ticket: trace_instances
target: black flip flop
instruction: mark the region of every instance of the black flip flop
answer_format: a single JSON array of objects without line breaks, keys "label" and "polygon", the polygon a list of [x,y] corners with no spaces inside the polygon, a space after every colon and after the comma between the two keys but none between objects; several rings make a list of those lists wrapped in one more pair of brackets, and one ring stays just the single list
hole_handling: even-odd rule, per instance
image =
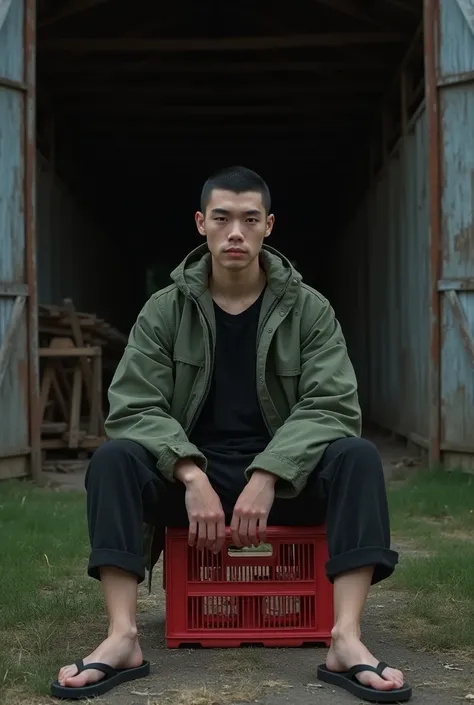
[{"label": "black flip flop", "polygon": [[51,685],[51,695],[58,698],[74,700],[92,698],[102,695],[122,683],[148,676],[150,671],[150,665],[148,661],[143,661],[139,667],[124,669],[115,669],[106,664],[100,663],[92,663],[85,665],[82,658],[74,662],[78,670],[77,675],[85,670],[99,670],[105,674],[105,678],[95,683],[82,687],[71,687],[61,686],[56,679]]},{"label": "black flip flop", "polygon": [[318,679],[327,683],[344,689],[363,700],[376,703],[396,703],[408,701],[412,695],[412,688],[406,684],[401,688],[388,691],[380,691],[369,686],[365,686],[358,681],[355,677],[357,673],[364,671],[371,671],[382,677],[382,672],[387,668],[387,664],[380,661],[377,667],[365,665],[357,665],[346,671],[342,672],[337,672],[329,670],[324,664],[318,667]]}]

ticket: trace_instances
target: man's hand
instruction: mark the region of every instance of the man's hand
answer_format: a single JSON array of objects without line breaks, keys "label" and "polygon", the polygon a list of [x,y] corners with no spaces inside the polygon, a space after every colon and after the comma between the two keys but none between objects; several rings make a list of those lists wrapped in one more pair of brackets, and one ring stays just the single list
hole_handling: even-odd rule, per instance
[{"label": "man's hand", "polygon": [[207,548],[215,553],[220,552],[225,541],[225,517],[219,497],[212,487],[206,475],[200,468],[190,461],[178,461],[174,473],[176,477],[184,483],[186,488],[185,499],[189,522],[189,534],[188,541],[190,546],[196,546],[200,550]]},{"label": "man's hand", "polygon": [[277,477],[268,472],[257,470],[252,475],[248,483],[240,495],[235,505],[231,525],[232,542],[238,547],[247,546],[256,546],[266,541],[266,532],[268,516],[274,501]]}]

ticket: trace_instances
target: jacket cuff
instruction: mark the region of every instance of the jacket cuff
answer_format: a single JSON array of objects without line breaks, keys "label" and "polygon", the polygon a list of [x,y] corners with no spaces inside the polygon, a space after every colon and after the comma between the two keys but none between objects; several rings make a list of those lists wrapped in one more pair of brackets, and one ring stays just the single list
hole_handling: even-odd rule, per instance
[{"label": "jacket cuff", "polygon": [[304,487],[307,479],[299,467],[295,465],[286,459],[272,453],[264,452],[256,456],[253,462],[245,471],[245,476],[248,481],[255,470],[262,470],[271,473],[279,478],[275,486],[275,496],[279,498],[287,499],[296,497]]},{"label": "jacket cuff", "polygon": [[175,465],[180,459],[190,458],[203,472],[207,472],[207,460],[194,444],[188,442],[172,446],[167,446],[158,458],[157,467],[167,480],[173,482],[177,481],[174,472]]}]

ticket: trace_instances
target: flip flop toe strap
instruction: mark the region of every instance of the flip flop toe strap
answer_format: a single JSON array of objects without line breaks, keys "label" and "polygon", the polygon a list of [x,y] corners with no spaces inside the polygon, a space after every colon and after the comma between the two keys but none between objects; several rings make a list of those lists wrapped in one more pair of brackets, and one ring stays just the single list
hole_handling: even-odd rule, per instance
[{"label": "flip flop toe strap", "polygon": [[376,667],[371,666],[362,664],[356,665],[349,669],[346,673],[347,678],[352,679],[359,673],[366,671],[374,672],[381,677],[383,672],[388,666],[386,663],[381,661]]},{"label": "flip flop toe strap", "polygon": [[84,664],[83,659],[78,659],[75,663],[78,670],[78,674],[77,675],[85,670],[97,670],[103,672],[105,676],[110,678],[116,674],[116,671],[117,670],[106,664],[100,663],[96,663]]}]

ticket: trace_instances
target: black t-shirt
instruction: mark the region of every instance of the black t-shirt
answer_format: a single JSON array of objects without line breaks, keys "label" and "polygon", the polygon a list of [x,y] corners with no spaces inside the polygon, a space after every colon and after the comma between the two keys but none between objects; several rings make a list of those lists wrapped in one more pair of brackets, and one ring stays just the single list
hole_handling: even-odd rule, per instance
[{"label": "black t-shirt", "polygon": [[233,502],[245,485],[244,472],[256,455],[264,450],[271,438],[262,416],[258,399],[256,379],[256,353],[258,325],[263,296],[263,291],[256,302],[240,314],[234,316],[224,311],[214,303],[216,326],[216,341],[214,367],[211,388],[201,413],[191,434],[190,440],[201,450],[208,460],[208,475],[216,490],[224,501]]}]

